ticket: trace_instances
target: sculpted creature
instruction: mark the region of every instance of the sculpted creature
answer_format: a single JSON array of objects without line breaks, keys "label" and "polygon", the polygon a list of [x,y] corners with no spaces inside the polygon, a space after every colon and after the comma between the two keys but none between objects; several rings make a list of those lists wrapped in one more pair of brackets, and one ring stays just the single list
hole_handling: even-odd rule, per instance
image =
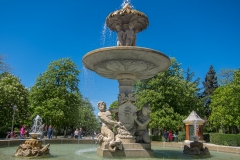
[{"label": "sculpted creature", "polygon": [[100,111],[98,114],[98,116],[102,123],[101,132],[97,137],[100,144],[104,143],[109,145],[109,150],[113,152],[115,151],[118,146],[119,148],[121,144],[120,137],[119,139],[117,135],[116,137],[113,131],[112,132],[113,127],[117,127],[122,126],[121,122],[119,122],[112,120],[112,115],[110,111],[106,110],[106,103],[101,101],[99,102],[98,103],[98,107]]},{"label": "sculpted creature", "polygon": [[138,111],[136,118],[135,116],[136,128],[136,134],[135,132],[136,138],[136,142],[141,143],[149,143],[151,142],[150,138],[148,134],[147,125],[149,123],[150,119],[150,115],[149,115],[151,111],[150,108],[150,106],[146,105],[145,104],[142,108],[142,110]]},{"label": "sculpted creature", "polygon": [[124,32],[121,27],[122,26],[116,25],[117,37],[118,37],[117,46],[124,46],[124,39],[123,38]]},{"label": "sculpted creature", "polygon": [[21,144],[18,148],[14,154],[15,156],[30,157],[38,157],[43,155],[47,155],[51,154],[49,153],[49,149],[48,149],[50,145],[51,144],[48,144],[43,147],[35,147],[28,144]]},{"label": "sculpted creature", "polygon": [[123,35],[123,40],[124,38],[126,42],[126,46],[133,46],[133,42],[135,38],[135,33],[133,29],[134,28],[134,24],[133,23],[129,23],[128,29],[127,29]]}]

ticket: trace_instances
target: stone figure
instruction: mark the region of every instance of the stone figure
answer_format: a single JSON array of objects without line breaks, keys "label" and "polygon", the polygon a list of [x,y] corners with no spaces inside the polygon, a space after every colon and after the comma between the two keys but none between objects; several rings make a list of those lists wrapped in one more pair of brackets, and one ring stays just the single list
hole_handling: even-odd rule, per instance
[{"label": "stone figure", "polygon": [[123,39],[125,39],[126,45],[127,46],[133,46],[133,42],[135,38],[135,33],[133,29],[134,28],[134,24],[133,23],[129,23],[128,29],[127,29],[123,35]]},{"label": "stone figure", "polygon": [[42,143],[41,141],[26,141],[25,144],[21,144],[18,148],[14,154],[14,156],[31,157],[37,157],[45,155],[50,155],[49,150],[49,148],[50,144],[48,144],[43,147],[42,146],[41,147]]},{"label": "stone figure", "polygon": [[100,144],[104,143],[104,144],[108,145],[109,149],[109,150],[114,152],[116,149],[121,147],[121,142],[119,137],[117,135],[116,137],[113,131],[112,132],[113,127],[115,127],[117,128],[122,126],[121,122],[119,122],[112,120],[112,115],[110,111],[106,110],[106,103],[101,101],[97,103],[98,107],[98,108],[100,111],[98,114],[98,116],[102,123],[101,132],[97,137]]},{"label": "stone figure", "polygon": [[122,26],[116,25],[117,37],[118,37],[117,46],[124,46],[125,44],[124,43],[124,39],[123,38],[124,32],[121,27]]},{"label": "stone figure", "polygon": [[150,119],[150,115],[149,115],[151,111],[150,108],[150,106],[146,104],[142,108],[142,110],[138,111],[136,118],[135,116],[136,128],[136,134],[135,132],[136,138],[136,142],[139,143],[149,143],[147,144],[151,143],[150,136],[149,138],[147,127],[148,122],[149,124]]},{"label": "stone figure", "polygon": [[139,29],[137,27],[134,31],[134,37],[132,42],[132,46],[136,46],[136,42],[137,38],[136,39],[137,35],[138,31],[139,33]]}]

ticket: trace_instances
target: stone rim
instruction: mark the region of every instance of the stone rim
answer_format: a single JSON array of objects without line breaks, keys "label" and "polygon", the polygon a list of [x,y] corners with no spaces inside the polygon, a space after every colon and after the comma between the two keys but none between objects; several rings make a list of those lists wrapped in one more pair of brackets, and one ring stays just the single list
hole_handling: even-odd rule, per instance
[{"label": "stone rim", "polygon": [[[101,63],[107,61],[125,60],[146,61],[147,63],[151,63],[157,66],[154,70],[150,71],[153,73],[148,73],[147,71],[142,73],[131,73],[136,75],[137,79],[147,79],[152,77],[158,73],[162,71],[165,71],[170,65],[170,58],[161,52],[152,49],[140,47],[132,46],[116,46],[112,47],[109,47],[97,49],[89,52],[82,58],[83,65],[87,68],[91,70],[104,77],[112,79],[117,79],[116,77],[118,73],[114,72],[110,74],[110,70],[106,75],[97,71],[96,66]],[[131,72],[120,72],[123,73],[129,73]]]}]

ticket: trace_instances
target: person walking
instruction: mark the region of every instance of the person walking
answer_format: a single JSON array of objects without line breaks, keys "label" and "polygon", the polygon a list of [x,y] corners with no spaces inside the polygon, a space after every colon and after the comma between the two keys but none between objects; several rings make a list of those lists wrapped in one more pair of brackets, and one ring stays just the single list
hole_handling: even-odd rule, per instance
[{"label": "person walking", "polygon": [[82,139],[82,136],[83,132],[81,127],[78,133],[78,139]]},{"label": "person walking", "polygon": [[168,132],[165,130],[163,135],[164,137],[165,142],[169,141],[168,140]]},{"label": "person walking", "polygon": [[53,131],[52,126],[50,124],[47,132],[48,139],[52,139]]},{"label": "person walking", "polygon": [[168,135],[169,141],[170,142],[172,142],[173,138],[173,135],[171,130]]},{"label": "person walking", "polygon": [[21,129],[20,130],[20,138],[23,139],[25,138],[26,131],[25,130],[25,125],[22,125]]},{"label": "person walking", "polygon": [[78,128],[77,127],[74,133],[74,138],[77,139],[79,134]]}]

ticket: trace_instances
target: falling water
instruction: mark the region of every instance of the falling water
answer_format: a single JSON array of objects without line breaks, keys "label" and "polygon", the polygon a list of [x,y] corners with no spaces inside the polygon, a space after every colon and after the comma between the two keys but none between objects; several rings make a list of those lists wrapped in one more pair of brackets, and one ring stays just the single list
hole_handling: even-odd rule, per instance
[{"label": "falling water", "polygon": [[101,33],[101,43],[102,47],[112,46],[116,46],[117,42],[117,38],[116,33],[110,30],[107,26],[105,22],[104,21],[103,29]]},{"label": "falling water", "polygon": [[[101,34],[101,43],[102,47],[115,46],[117,45],[117,36],[116,32],[111,31],[107,26],[105,22],[104,21],[103,28]],[[123,2],[120,7],[122,7],[119,9],[123,8],[124,5],[128,3],[130,4],[133,9],[135,7],[131,4],[131,0],[123,0]]]},{"label": "falling water", "polygon": [[90,95],[94,93],[94,87],[95,89],[94,84],[94,77],[95,77],[94,75],[95,73],[89,70],[85,67],[83,66],[82,70],[83,72],[83,76],[82,80],[83,84],[83,90],[85,90],[87,94],[88,92]]},{"label": "falling water", "polygon": [[34,119],[33,123],[34,122],[32,129],[31,127],[31,132],[34,133],[41,133],[42,132],[41,128],[42,130],[41,125],[42,127],[42,119],[38,114]]},{"label": "falling water", "polygon": [[131,0],[123,0],[123,4],[122,2],[121,7],[122,9],[125,5],[125,4],[129,3],[132,8],[134,8],[132,4],[131,5]]}]

